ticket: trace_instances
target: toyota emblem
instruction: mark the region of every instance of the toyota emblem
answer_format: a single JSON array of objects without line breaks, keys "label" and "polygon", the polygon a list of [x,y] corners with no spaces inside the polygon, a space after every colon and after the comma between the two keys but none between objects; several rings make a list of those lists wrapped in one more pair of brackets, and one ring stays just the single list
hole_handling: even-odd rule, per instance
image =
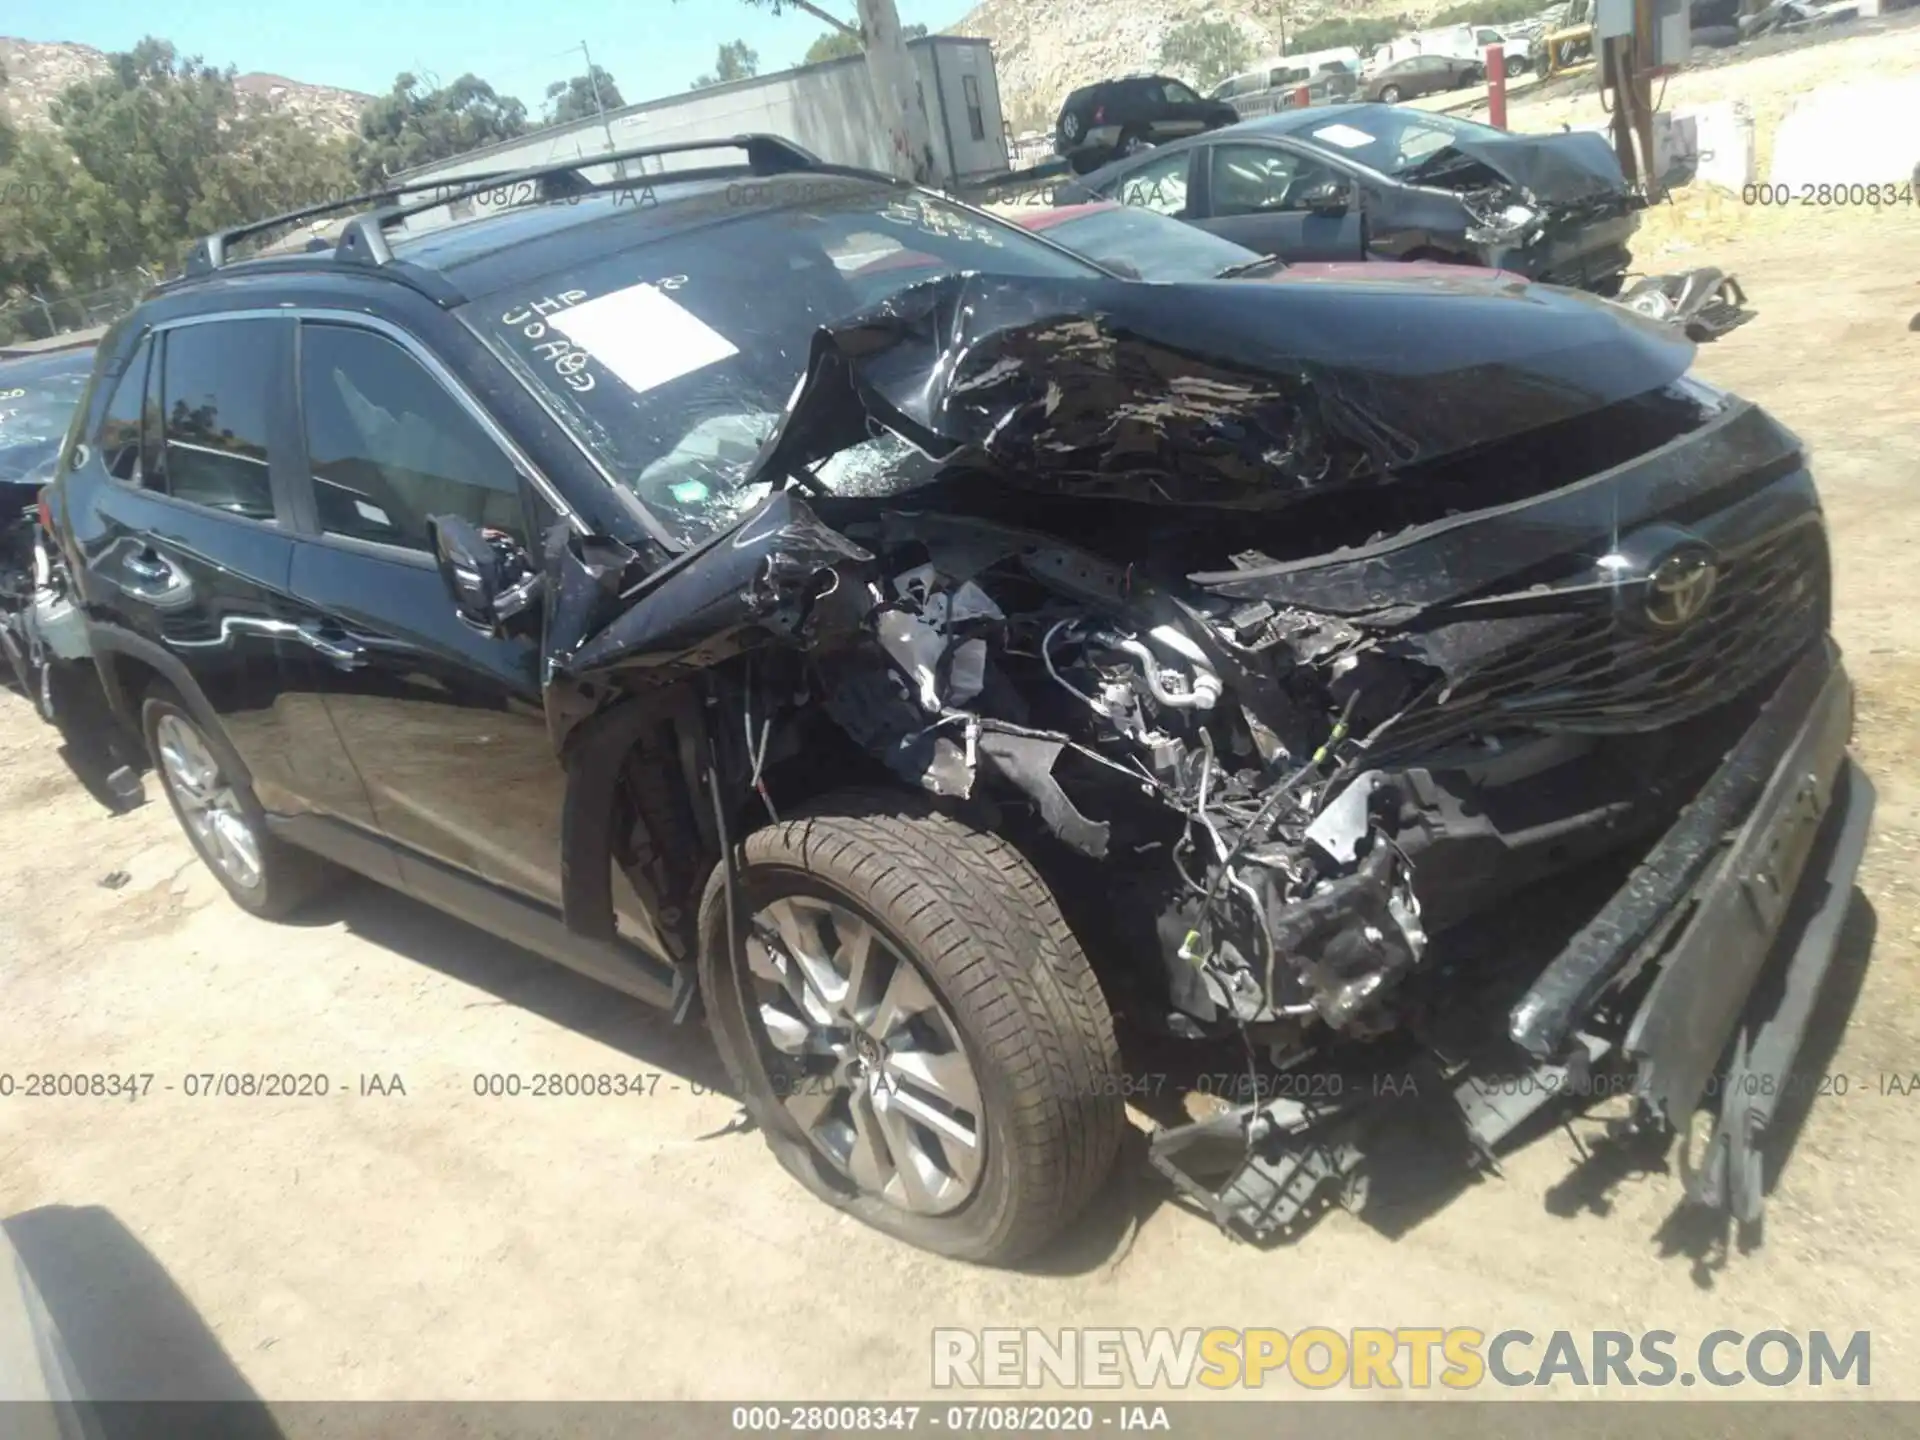
[{"label": "toyota emblem", "polygon": [[1670,552],[1652,568],[1646,581],[1643,603],[1646,620],[1657,629],[1674,630],[1688,625],[1706,609],[1717,583],[1717,569],[1709,553],[1699,547]]}]

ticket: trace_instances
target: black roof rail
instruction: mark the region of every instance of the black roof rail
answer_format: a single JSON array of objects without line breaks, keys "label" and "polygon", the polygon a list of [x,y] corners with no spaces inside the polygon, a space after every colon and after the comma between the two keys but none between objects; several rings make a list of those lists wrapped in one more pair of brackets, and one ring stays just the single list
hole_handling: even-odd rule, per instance
[{"label": "black roof rail", "polygon": [[657,178],[671,180],[672,175],[630,177],[599,183],[588,181],[580,172],[584,169],[635,160],[717,149],[740,149],[746,153],[746,168],[755,176],[828,169],[819,158],[794,142],[773,134],[751,133],[715,140],[683,141],[574,157],[516,171],[446,178],[434,185],[441,193],[428,200],[389,206],[353,218],[344,229],[335,252],[339,259],[374,265],[390,264],[394,256],[384,234],[387,228],[410,217],[488,193],[533,182],[534,189],[527,200],[547,200],[649,182]]},{"label": "black roof rail", "polygon": [[279,214],[215,232],[197,242],[187,258],[185,273],[189,275],[204,273],[217,269],[226,263],[228,250],[235,242],[276,227],[346,210],[358,210],[431,189],[450,189],[456,184],[474,183],[484,177],[461,177],[457,182],[441,179],[394,185]]}]

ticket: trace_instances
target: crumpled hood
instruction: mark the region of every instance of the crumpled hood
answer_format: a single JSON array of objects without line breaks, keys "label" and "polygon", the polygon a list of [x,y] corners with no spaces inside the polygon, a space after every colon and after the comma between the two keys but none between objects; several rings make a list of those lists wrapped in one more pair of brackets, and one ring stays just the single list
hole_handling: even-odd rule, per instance
[{"label": "crumpled hood", "polygon": [[1224,282],[1152,284],[953,275],[899,292],[879,308],[816,332],[806,371],[752,472],[775,480],[868,439],[878,425],[940,460],[992,470],[1011,486],[1089,497],[1269,510],[1331,488],[1391,481],[1397,471],[1594,411],[1678,379],[1694,354],[1690,343],[1603,300],[1554,288],[1491,283],[1483,276],[1393,284],[1252,285]]},{"label": "crumpled hood", "polygon": [[1456,139],[1448,149],[1479,162],[1509,182],[1526,190],[1536,201],[1548,204],[1578,204],[1601,198],[1628,198],[1633,192],[1607,139],[1594,131],[1555,134]]}]

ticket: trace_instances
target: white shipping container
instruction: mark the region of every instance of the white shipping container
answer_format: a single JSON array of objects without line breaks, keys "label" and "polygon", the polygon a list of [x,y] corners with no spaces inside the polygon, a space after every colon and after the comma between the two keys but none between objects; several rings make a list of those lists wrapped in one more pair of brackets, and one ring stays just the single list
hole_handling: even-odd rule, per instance
[{"label": "white shipping container", "polygon": [[[660,144],[768,132],[794,141],[829,162],[888,170],[887,133],[880,123],[864,56],[853,56],[643,102],[546,129],[408,172],[400,178],[413,182],[503,172]],[[943,181],[967,181],[1000,174],[1010,167],[991,43],[984,39],[926,35],[906,42],[919,76],[919,99],[928,116],[936,175]],[[715,162],[712,155],[652,159],[632,168],[635,175]]]}]

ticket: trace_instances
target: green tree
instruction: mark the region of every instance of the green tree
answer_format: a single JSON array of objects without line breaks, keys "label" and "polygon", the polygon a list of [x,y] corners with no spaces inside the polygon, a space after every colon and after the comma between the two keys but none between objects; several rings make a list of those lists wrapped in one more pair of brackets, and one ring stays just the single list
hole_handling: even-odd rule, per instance
[{"label": "green tree", "polygon": [[264,101],[238,96],[232,73],[177,54],[171,43],[148,37],[126,53],[110,56],[104,73],[69,87],[50,106],[55,132],[30,132],[19,138],[8,174],[19,203],[4,207],[0,248],[9,284],[85,284],[134,267],[169,268],[190,239],[216,229],[327,199],[347,190],[350,178],[343,145],[324,140]]},{"label": "green tree", "polygon": [[430,88],[412,73],[401,73],[389,93],[372,101],[362,113],[352,151],[354,168],[362,183],[371,187],[400,172],[448,158],[526,133],[526,108],[519,100],[498,95],[491,85],[468,73],[445,86]]},{"label": "green tree", "polygon": [[588,73],[552,83],[545,90],[548,123],[558,124],[597,115],[602,107],[608,110],[618,109],[625,103],[613,78],[603,67],[593,64]]},{"label": "green tree", "polygon": [[759,55],[742,40],[733,40],[719,46],[714,70],[697,78],[689,88],[699,89],[753,77],[758,73]]},{"label": "green tree", "polygon": [[[865,47],[859,34],[830,29],[812,43],[803,58],[803,63],[810,64],[862,54]],[[903,37],[909,40],[927,35],[928,29],[923,23],[902,26]]]},{"label": "green tree", "polygon": [[1185,22],[1168,32],[1161,47],[1160,62],[1164,67],[1190,75],[1201,89],[1207,89],[1242,70],[1251,60],[1251,46],[1237,26],[1225,20],[1196,20]]}]

